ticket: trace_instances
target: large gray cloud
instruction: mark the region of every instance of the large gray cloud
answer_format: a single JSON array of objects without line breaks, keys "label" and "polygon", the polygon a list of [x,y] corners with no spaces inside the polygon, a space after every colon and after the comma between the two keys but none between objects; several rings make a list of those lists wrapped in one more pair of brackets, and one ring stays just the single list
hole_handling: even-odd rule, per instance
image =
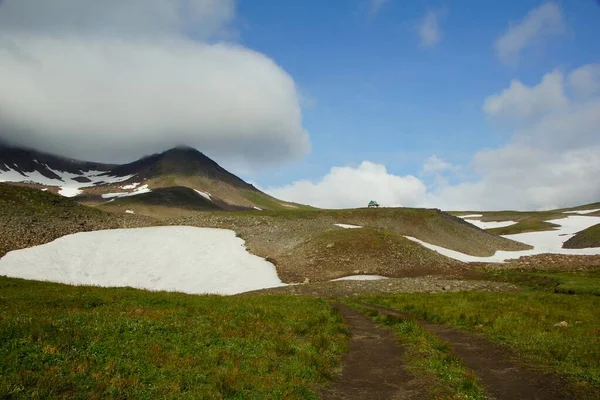
[{"label": "large gray cloud", "polygon": [[0,129],[3,139],[15,144],[33,147],[74,157],[107,161],[124,161],[180,144],[191,145],[212,155],[253,165],[279,161],[303,155],[310,149],[309,137],[303,127],[298,91],[292,78],[266,56],[235,44],[214,40],[230,34],[227,24],[235,17],[235,3],[231,0],[109,0],[100,2],[92,0],[56,0],[45,2],[34,0],[6,0],[0,3]]}]

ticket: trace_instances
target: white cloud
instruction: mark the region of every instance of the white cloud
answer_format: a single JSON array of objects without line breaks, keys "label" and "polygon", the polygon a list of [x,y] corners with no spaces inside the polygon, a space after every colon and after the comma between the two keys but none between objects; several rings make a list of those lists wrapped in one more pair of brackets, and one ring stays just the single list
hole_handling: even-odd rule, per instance
[{"label": "white cloud", "polygon": [[530,118],[542,115],[549,112],[562,109],[568,105],[568,100],[565,94],[563,74],[559,71],[555,71],[545,75],[541,82],[537,86],[530,87],[517,80],[513,80],[508,88],[504,90],[499,94],[489,95],[484,102],[483,109],[488,116],[496,117],[513,118],[518,120]]},{"label": "white cloud", "polygon": [[375,19],[384,5],[384,4],[388,2],[388,0],[370,0],[369,19],[373,20],[374,19]]},{"label": "white cloud", "polygon": [[576,69],[570,73],[568,80],[571,89],[575,96],[585,98],[600,93],[600,64],[589,64]]},{"label": "white cloud", "polygon": [[498,38],[494,45],[497,56],[503,62],[507,64],[514,64],[518,63],[520,54],[523,50],[536,44],[539,44],[549,37],[563,33],[565,30],[565,26],[561,9],[555,2],[548,2],[530,11],[523,20],[515,24],[511,24],[505,33]]},{"label": "white cloud", "polygon": [[212,156],[254,164],[273,162],[305,155],[310,149],[308,134],[303,128],[299,93],[292,78],[266,56],[238,45],[210,40],[227,33],[229,23],[235,16],[234,0],[115,0],[105,1],[57,0],[50,3],[33,0],[6,0],[0,4],[0,128],[5,139],[14,144],[25,145],[73,157],[106,161],[124,161],[180,144],[194,146]]},{"label": "white cloud", "polygon": [[[358,168],[334,168],[319,182],[300,181],[286,187],[269,190],[271,194],[293,201],[334,208],[363,206],[371,197],[387,206],[401,204],[409,206],[434,207],[449,210],[487,210],[510,209],[536,210],[578,205],[600,201],[600,185],[597,180],[600,175],[600,92],[583,98],[568,95],[568,87],[581,72],[592,70],[593,65],[585,65],[565,75],[559,71],[548,72],[537,85],[528,86],[518,81],[513,81],[508,88],[487,98],[482,109],[494,120],[509,121],[515,130],[506,146],[478,151],[467,166],[455,166],[434,155],[426,160],[421,171],[421,176],[434,182],[429,187],[413,176],[395,176],[388,173],[383,165],[365,162]],[[472,176],[470,180],[455,184],[448,181],[465,180],[461,174]],[[586,83],[596,85],[598,78],[586,79]]]},{"label": "white cloud", "polygon": [[421,46],[426,47],[432,47],[436,45],[441,39],[442,35],[441,29],[439,25],[439,21],[444,13],[441,11],[437,11],[429,10],[420,22],[418,26],[418,33],[420,38],[420,42]]},{"label": "white cloud", "polygon": [[[489,96],[483,108],[491,116],[498,119],[511,121],[516,128],[511,140],[505,147],[476,152],[470,166],[479,179],[457,185],[442,187],[435,193],[429,195],[425,204],[451,209],[546,209],[588,203],[600,200],[600,185],[596,183],[600,170],[600,96],[583,98],[567,96],[567,80],[561,72],[555,71],[545,75],[539,84],[531,87],[515,81],[501,95]],[[571,72],[568,77],[576,76],[581,71],[588,71],[592,66],[586,65]],[[496,107],[490,107],[489,98],[497,100]],[[587,83],[597,83],[593,78]]]},{"label": "white cloud", "polygon": [[383,206],[414,206],[422,200],[426,192],[426,187],[419,179],[413,176],[399,176],[388,173],[385,166],[365,161],[356,168],[350,167],[333,167],[327,175],[317,182],[302,180],[280,188],[272,188],[264,189],[271,195],[281,199],[288,200],[324,208],[353,208],[366,206],[370,200],[375,200]]},{"label": "white cloud", "polygon": [[427,159],[424,164],[422,170],[422,174],[429,175],[448,171],[454,169],[453,165],[445,161],[434,154]]}]

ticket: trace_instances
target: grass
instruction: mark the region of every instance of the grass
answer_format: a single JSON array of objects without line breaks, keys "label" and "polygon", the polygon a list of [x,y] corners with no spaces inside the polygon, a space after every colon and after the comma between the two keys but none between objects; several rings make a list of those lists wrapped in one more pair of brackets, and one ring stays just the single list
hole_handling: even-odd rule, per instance
[{"label": "grass", "polygon": [[[434,323],[442,323],[479,333],[494,341],[502,343],[512,348],[530,364],[537,368],[566,376],[575,390],[585,393],[600,394],[600,315],[597,311],[600,307],[600,297],[591,295],[581,295],[569,296],[558,294],[538,292],[519,293],[515,294],[465,292],[449,294],[419,294],[366,297],[364,301],[406,312]],[[566,328],[554,327],[554,324],[564,320],[570,325]]]},{"label": "grass", "polygon": [[541,220],[535,219],[528,220],[522,221],[510,226],[490,229],[486,230],[489,232],[498,235],[510,235],[522,233],[544,231],[552,230],[558,227],[558,225],[546,222]]},{"label": "grass", "polygon": [[430,398],[441,399],[488,399],[479,380],[452,352],[450,345],[429,332],[418,324],[415,320],[391,316],[385,316],[352,300],[348,300],[347,304],[370,316],[379,324],[391,328],[406,350],[404,357],[408,372],[415,376],[425,377],[430,382],[427,386]]},{"label": "grass", "polygon": [[57,217],[99,216],[103,214],[102,212],[88,207],[82,206],[71,200],[48,192],[4,183],[0,183],[0,206],[3,216],[50,216]]},{"label": "grass", "polygon": [[596,247],[600,247],[600,224],[598,224],[579,232],[574,236],[565,242],[563,245],[564,248],[581,248]]},{"label": "grass", "polygon": [[142,399],[165,398],[220,399],[317,399],[316,390],[334,375],[348,335],[339,316],[323,301],[305,298],[275,296],[243,297],[195,296],[174,293],[141,291],[127,288],[110,288],[80,287],[0,277],[0,398],[137,398]]},{"label": "grass", "polygon": [[559,225],[545,222],[549,220],[567,217],[567,215],[557,211],[532,212],[514,211],[496,211],[492,212],[453,212],[454,215],[482,214],[481,221],[514,221],[518,223],[505,227],[487,229],[488,232],[498,235],[507,235],[531,232],[552,230]]},{"label": "grass", "polygon": [[531,290],[568,294],[586,294],[600,296],[600,269],[596,270],[577,272],[536,272],[512,270],[499,270],[490,272],[493,279],[519,284]]}]

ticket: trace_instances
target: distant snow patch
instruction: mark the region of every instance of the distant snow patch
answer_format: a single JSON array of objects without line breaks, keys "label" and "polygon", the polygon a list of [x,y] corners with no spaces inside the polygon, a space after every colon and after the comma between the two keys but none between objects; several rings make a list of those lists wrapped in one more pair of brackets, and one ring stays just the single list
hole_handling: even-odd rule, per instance
[{"label": "distant snow patch", "polygon": [[130,214],[134,214],[136,213],[132,210],[125,210],[125,213]]},{"label": "distant snow patch", "polygon": [[137,188],[141,183],[137,182],[139,183],[133,183],[126,185],[118,187],[125,190],[132,190]]},{"label": "distant snow patch", "polygon": [[260,208],[255,206],[253,208],[256,210],[260,211],[264,211]]},{"label": "distant snow patch", "polygon": [[83,191],[77,188],[71,187],[61,187],[57,194],[59,194],[64,197],[74,197],[82,193]]},{"label": "distant snow patch", "polygon": [[106,199],[114,198],[127,197],[138,195],[144,193],[148,193],[152,191],[153,190],[149,189],[148,185],[146,184],[130,192],[111,193],[103,194],[101,196]]},{"label": "distant snow patch", "polygon": [[457,216],[460,218],[464,218],[462,219],[469,218],[479,218],[484,216],[481,214],[470,214],[468,215]]},{"label": "distant snow patch", "polygon": [[205,198],[210,201],[212,201],[211,195],[208,193],[199,190],[195,190],[195,189],[193,190],[201,196]]},{"label": "distant snow patch", "polygon": [[600,211],[600,209],[591,209],[587,210],[583,210],[567,211],[563,213],[574,213],[583,215],[593,213],[599,211]]},{"label": "distant snow patch", "polygon": [[494,255],[487,257],[479,257],[469,255],[428,243],[410,236],[404,236],[408,239],[418,243],[445,256],[464,262],[503,262],[509,259],[515,259],[520,257],[546,253],[578,255],[600,255],[600,247],[579,249],[566,249],[562,248],[563,243],[572,237],[578,232],[600,223],[600,217],[580,216],[570,216],[566,218],[546,221],[553,224],[560,225],[557,229],[549,231],[521,233],[522,234],[503,235],[503,237],[533,246],[533,249],[521,251],[497,251]]},{"label": "distant snow patch", "polygon": [[336,226],[342,228],[349,229],[353,229],[362,228],[362,226],[353,225],[345,224],[333,224]]},{"label": "distant snow patch", "polygon": [[177,291],[194,294],[210,293],[231,295],[247,291],[280,286],[285,286],[278,277],[275,267],[269,262],[246,251],[243,239],[237,238],[234,231],[229,230],[180,226],[121,229],[79,233],[62,237],[50,243],[9,253],[0,260],[0,275],[27,279],[44,280],[79,285],[96,285],[106,287],[133,287],[152,290]]},{"label": "distant snow patch", "polygon": [[352,276],[347,276],[331,280],[332,281],[340,281],[355,280],[364,281],[375,280],[390,279],[388,278],[383,276],[375,275],[350,275]]},{"label": "distant snow patch", "polygon": [[479,220],[472,220],[470,219],[466,221],[482,229],[489,229],[505,227],[517,224],[517,222],[513,221],[492,221],[486,222]]},{"label": "distant snow patch", "polygon": [[42,191],[48,191],[48,189],[47,188],[43,188],[43,189],[40,190]]}]

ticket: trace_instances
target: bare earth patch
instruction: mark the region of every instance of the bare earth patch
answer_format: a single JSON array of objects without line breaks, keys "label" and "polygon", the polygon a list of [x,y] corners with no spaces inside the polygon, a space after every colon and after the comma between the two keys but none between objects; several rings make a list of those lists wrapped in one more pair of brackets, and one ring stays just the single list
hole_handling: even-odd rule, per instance
[{"label": "bare earth patch", "polygon": [[343,373],[333,384],[331,388],[323,393],[322,400],[358,400],[421,399],[425,398],[427,379],[414,377],[404,369],[402,359],[404,350],[394,337],[391,330],[378,327],[368,318],[350,307],[336,303],[335,308],[342,314],[352,335],[347,352],[343,358]]},{"label": "bare earth patch", "polygon": [[[451,345],[455,354],[481,379],[490,395],[497,400],[531,399],[560,400],[574,399],[573,394],[568,391],[563,381],[556,375],[534,371],[523,366],[516,361],[517,355],[513,354],[507,349],[478,336],[456,329],[419,320],[421,326],[438,336]],[[365,304],[365,306],[372,308],[383,314],[404,318],[413,318],[407,314],[379,306]]]}]

